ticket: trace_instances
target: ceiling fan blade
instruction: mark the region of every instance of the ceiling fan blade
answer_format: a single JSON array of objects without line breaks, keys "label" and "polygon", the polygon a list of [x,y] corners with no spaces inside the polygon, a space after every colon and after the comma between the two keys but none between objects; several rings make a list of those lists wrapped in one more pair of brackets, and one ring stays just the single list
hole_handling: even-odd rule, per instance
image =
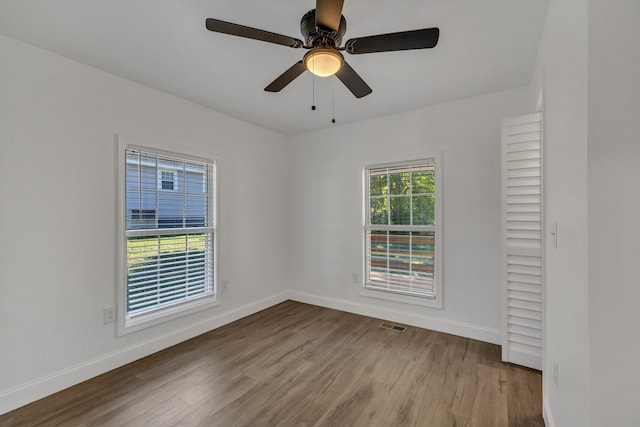
[{"label": "ceiling fan blade", "polygon": [[356,38],[348,40],[345,45],[345,50],[351,54],[359,54],[379,52],[432,48],[437,45],[439,37],[439,28],[428,28],[423,29],[392,33]]},{"label": "ceiling fan blade", "polygon": [[264,90],[270,92],[279,92],[301,74],[306,70],[306,68],[303,61],[299,61],[274,80],[272,83],[267,86]]},{"label": "ceiling fan blade", "polygon": [[342,82],[353,94],[357,98],[361,98],[372,93],[372,90],[367,84],[345,60],[340,70],[335,74]]},{"label": "ceiling fan blade", "polygon": [[339,28],[341,19],[344,0],[316,0],[316,26],[321,26],[337,32]]},{"label": "ceiling fan blade", "polygon": [[206,18],[206,28],[211,31],[262,41],[287,46],[294,48],[299,48],[303,46],[303,42],[301,40],[291,37],[258,29],[211,18]]}]

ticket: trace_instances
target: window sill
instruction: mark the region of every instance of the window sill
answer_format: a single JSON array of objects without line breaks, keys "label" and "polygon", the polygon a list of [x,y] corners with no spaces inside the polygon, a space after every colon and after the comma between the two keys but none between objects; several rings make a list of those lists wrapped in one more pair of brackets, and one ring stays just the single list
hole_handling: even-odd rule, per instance
[{"label": "window sill", "polygon": [[364,288],[360,290],[359,295],[365,297],[389,301],[402,303],[439,309],[443,309],[442,298],[438,298],[432,299],[418,296],[414,296],[379,290],[373,290]]},{"label": "window sill", "polygon": [[131,318],[123,316],[124,320],[118,323],[118,335],[121,336],[138,331],[170,321],[207,309],[221,305],[217,301],[215,295],[211,295],[180,304],[146,314],[141,314]]}]

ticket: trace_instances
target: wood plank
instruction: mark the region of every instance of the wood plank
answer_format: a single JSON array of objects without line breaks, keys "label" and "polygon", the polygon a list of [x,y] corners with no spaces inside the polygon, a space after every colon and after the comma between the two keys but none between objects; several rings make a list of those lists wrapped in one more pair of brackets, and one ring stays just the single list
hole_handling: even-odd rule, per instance
[{"label": "wood plank", "polygon": [[435,240],[435,236],[424,236],[416,235],[410,236],[409,232],[404,232],[407,234],[390,234],[387,236],[386,232],[382,232],[385,234],[374,234],[372,231],[371,238],[371,242],[378,244],[387,244],[387,237],[389,242],[396,243],[404,243],[408,245],[410,240],[414,244],[434,244]]},{"label": "wood plank", "polygon": [[485,427],[483,426],[504,427],[509,426],[508,421],[508,390],[506,384],[506,371],[497,367],[491,366],[479,365],[477,373],[478,390],[474,404],[472,422],[471,426]]}]

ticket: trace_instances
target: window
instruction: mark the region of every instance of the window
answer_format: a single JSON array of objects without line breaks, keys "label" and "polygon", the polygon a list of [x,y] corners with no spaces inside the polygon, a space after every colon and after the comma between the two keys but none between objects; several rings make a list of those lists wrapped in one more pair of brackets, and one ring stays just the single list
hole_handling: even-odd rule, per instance
[{"label": "window", "polygon": [[174,174],[173,172],[165,171],[161,171],[161,187],[159,187],[163,190],[174,190]]},{"label": "window", "polygon": [[216,232],[214,218],[214,178],[215,164],[211,161],[130,146],[124,149],[124,211],[123,286],[121,302],[124,316],[124,328],[135,326],[189,310],[207,303],[214,302],[215,288],[214,253]]},{"label": "window", "polygon": [[370,166],[365,168],[365,223],[364,227],[365,243],[365,289],[427,298],[437,300],[439,288],[440,241],[439,212],[439,176],[435,157],[425,160]]}]

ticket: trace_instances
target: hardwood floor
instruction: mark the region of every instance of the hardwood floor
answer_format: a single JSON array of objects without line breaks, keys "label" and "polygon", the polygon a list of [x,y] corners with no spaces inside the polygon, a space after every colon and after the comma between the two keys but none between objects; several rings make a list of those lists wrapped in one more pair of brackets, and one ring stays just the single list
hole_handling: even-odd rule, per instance
[{"label": "hardwood floor", "polygon": [[501,363],[499,346],[413,327],[403,332],[380,328],[381,320],[288,301],[65,390],[0,417],[0,426],[225,426],[431,426],[435,427],[466,426],[489,427],[544,426],[541,416],[541,376],[538,372]]}]

